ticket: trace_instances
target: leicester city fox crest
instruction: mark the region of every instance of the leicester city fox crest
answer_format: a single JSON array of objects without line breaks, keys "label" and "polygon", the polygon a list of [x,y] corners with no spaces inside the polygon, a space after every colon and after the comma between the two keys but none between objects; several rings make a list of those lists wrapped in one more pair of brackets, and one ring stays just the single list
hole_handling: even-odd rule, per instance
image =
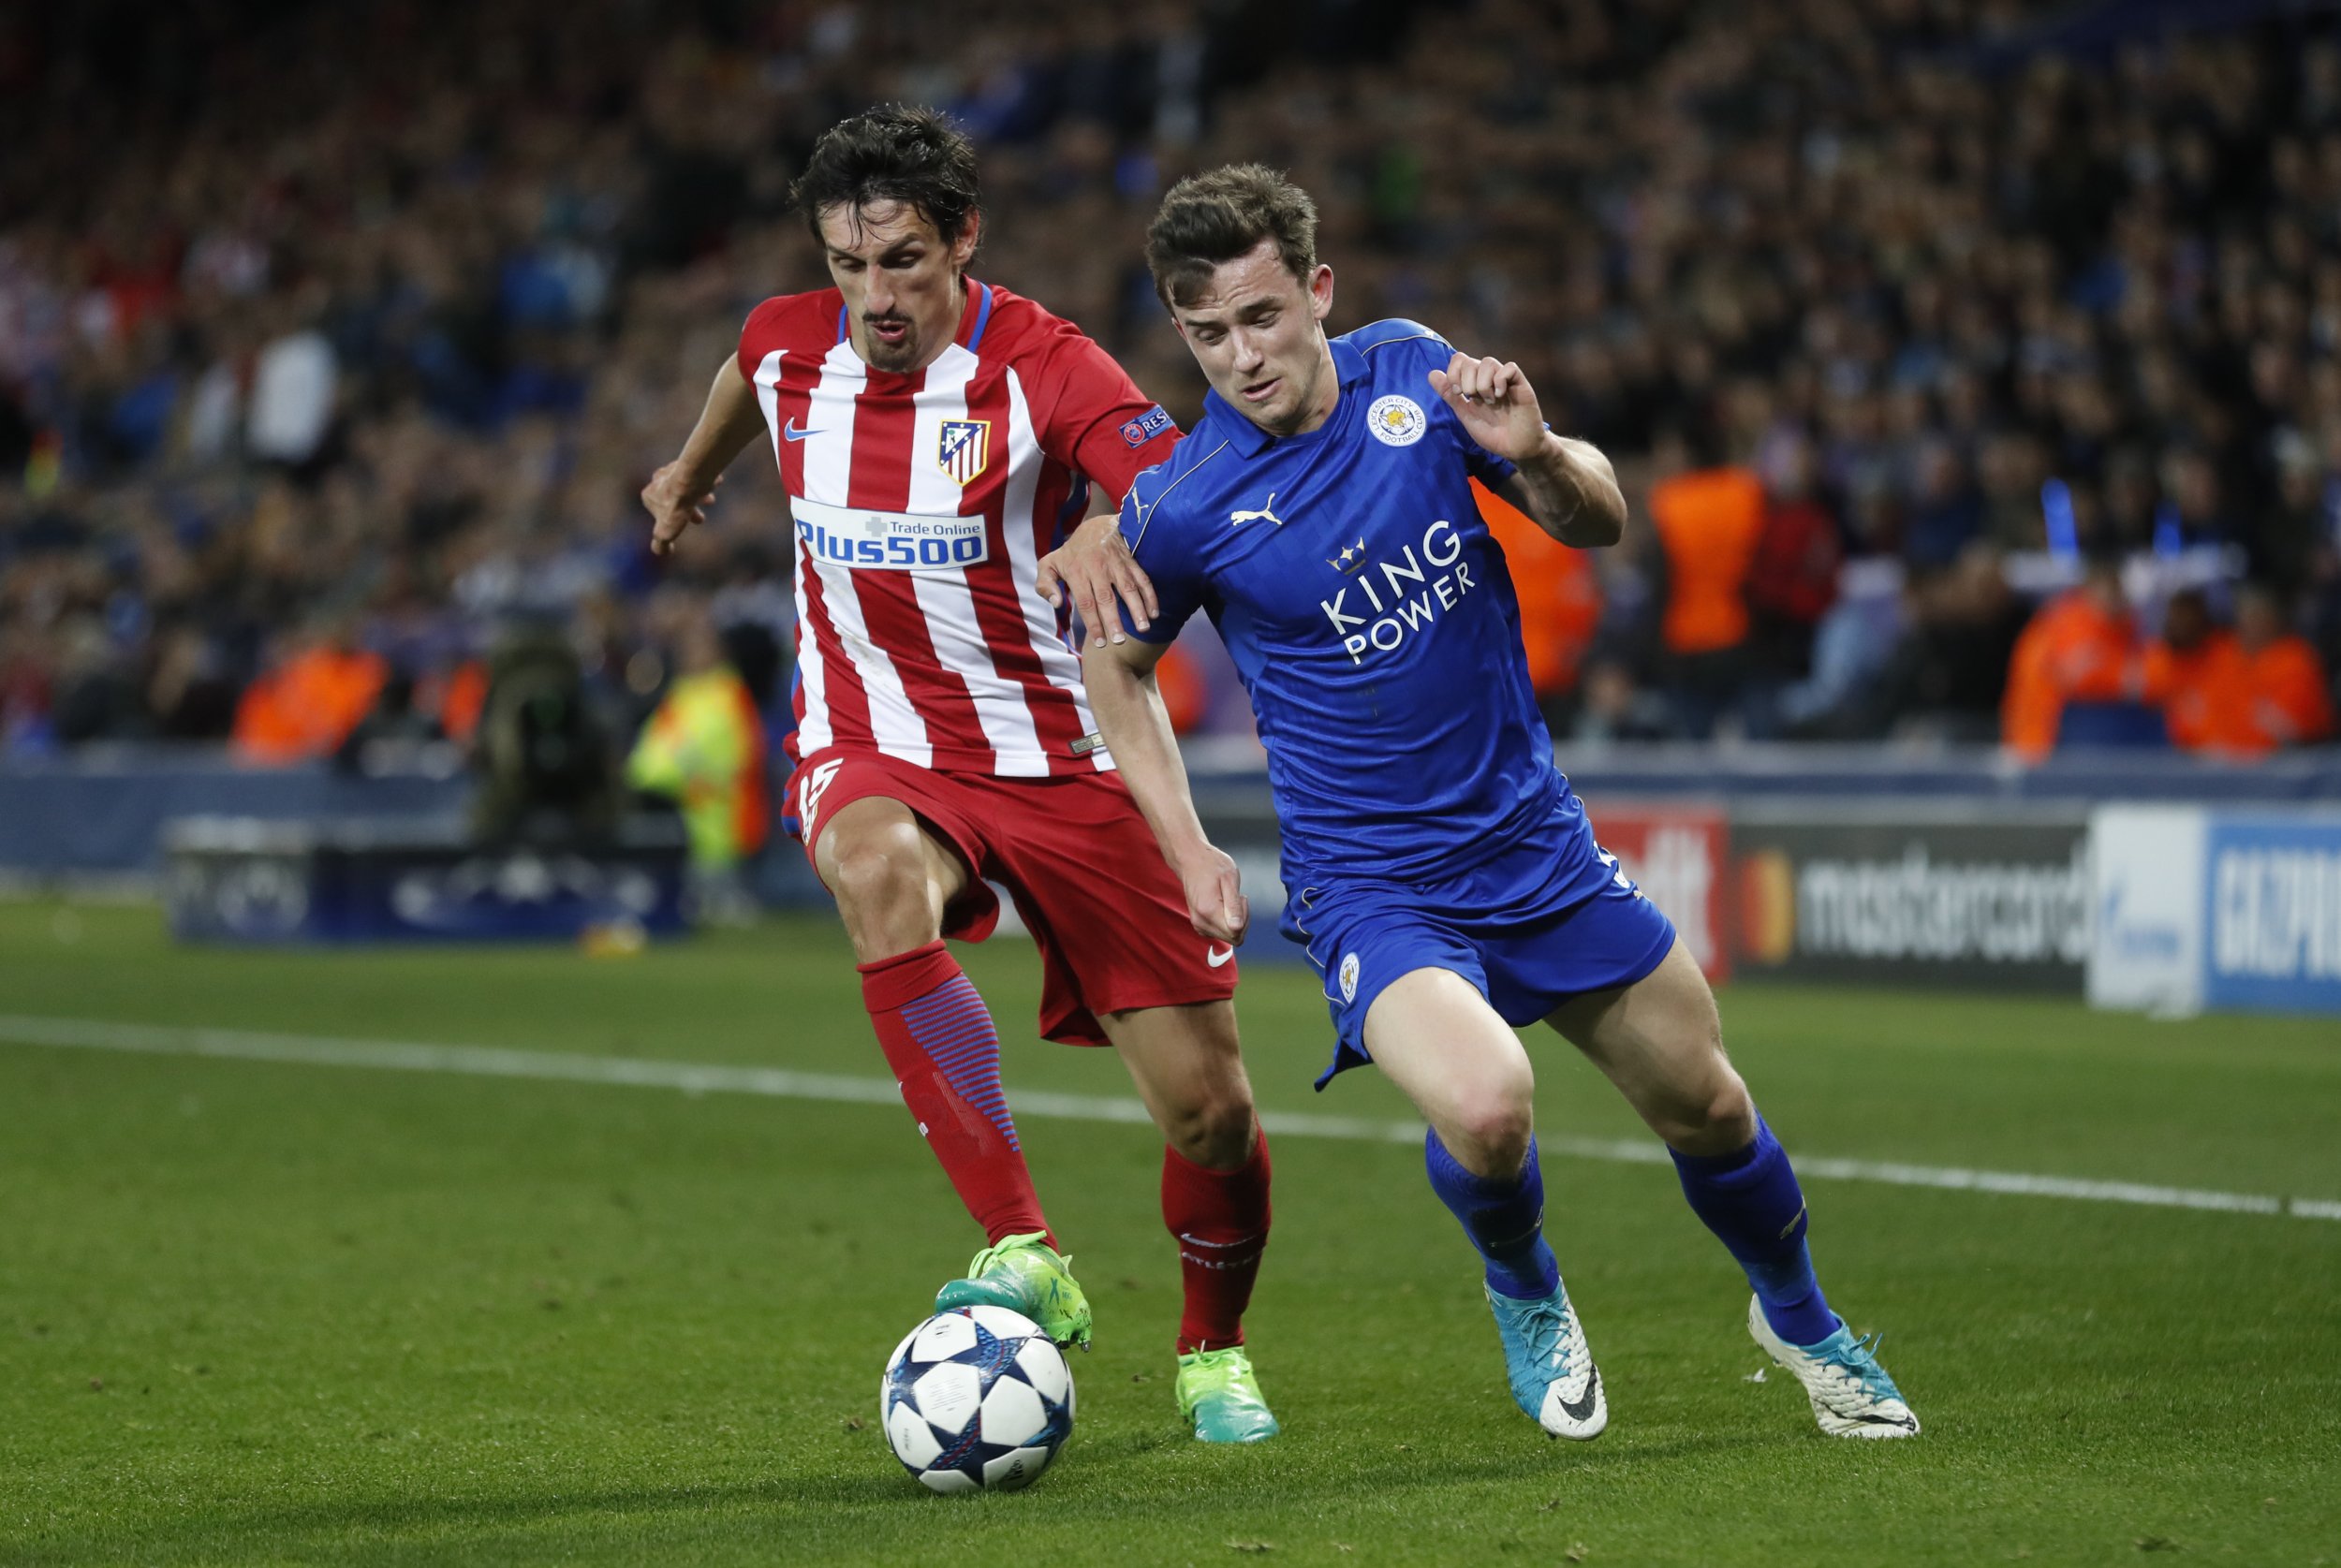
[{"label": "leicester city fox crest", "polygon": [[937,455],[937,465],[958,484],[964,487],[982,474],[988,462],[991,420],[946,420],[940,426]]}]

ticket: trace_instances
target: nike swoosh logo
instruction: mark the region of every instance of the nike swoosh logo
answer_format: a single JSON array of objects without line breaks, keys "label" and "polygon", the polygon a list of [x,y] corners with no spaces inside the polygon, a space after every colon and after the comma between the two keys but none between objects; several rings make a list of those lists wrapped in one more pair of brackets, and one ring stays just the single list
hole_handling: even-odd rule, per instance
[{"label": "nike swoosh logo", "polygon": [[1209,966],[1215,969],[1223,966],[1233,959],[1235,949],[1231,946],[1216,951],[1207,950],[1206,958]]},{"label": "nike swoosh logo", "polygon": [[1589,1420],[1594,1412],[1599,1388],[1599,1375],[1597,1368],[1591,1372],[1580,1401],[1572,1401],[1564,1397],[1560,1401],[1561,1408],[1571,1420],[1581,1422]]},{"label": "nike swoosh logo", "polygon": [[821,431],[802,428],[793,419],[783,428],[783,437],[791,442],[800,442],[814,434],[822,433]]}]

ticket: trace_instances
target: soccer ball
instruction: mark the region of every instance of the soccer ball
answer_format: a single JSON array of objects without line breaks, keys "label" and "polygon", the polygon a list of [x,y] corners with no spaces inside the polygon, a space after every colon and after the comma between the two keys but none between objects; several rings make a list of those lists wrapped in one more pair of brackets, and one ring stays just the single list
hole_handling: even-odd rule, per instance
[{"label": "soccer ball", "polygon": [[881,1380],[880,1415],[889,1446],[907,1470],[932,1490],[942,1493],[1028,1487],[1050,1465],[1072,1429],[1075,1399],[1070,1371],[1057,1348],[1034,1322],[1007,1309],[979,1305],[939,1313],[906,1334],[889,1359]]}]

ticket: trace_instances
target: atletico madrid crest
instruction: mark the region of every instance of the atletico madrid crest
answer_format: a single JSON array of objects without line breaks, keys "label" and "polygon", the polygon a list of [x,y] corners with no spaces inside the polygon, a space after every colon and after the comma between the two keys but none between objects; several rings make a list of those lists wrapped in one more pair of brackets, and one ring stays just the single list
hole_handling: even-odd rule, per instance
[{"label": "atletico madrid crest", "polygon": [[964,487],[982,474],[988,462],[990,420],[950,420],[941,423],[937,457],[938,466],[958,484]]}]

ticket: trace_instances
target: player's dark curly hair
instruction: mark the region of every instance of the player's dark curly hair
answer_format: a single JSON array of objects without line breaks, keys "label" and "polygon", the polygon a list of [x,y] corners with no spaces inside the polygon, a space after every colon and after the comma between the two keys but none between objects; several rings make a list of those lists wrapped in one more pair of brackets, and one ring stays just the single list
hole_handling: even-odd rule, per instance
[{"label": "player's dark curly hair", "polygon": [[820,137],[788,195],[818,240],[822,212],[841,205],[856,218],[872,202],[897,201],[915,209],[947,241],[956,238],[980,208],[980,189],[975,151],[967,137],[939,111],[921,106],[892,104],[875,108],[839,123]]},{"label": "player's dark curly hair", "polygon": [[1229,165],[1182,180],[1167,193],[1148,230],[1146,257],[1158,297],[1166,306],[1190,300],[1204,286],[1215,265],[1246,255],[1265,240],[1273,240],[1282,265],[1304,284],[1316,271],[1317,210],[1310,197],[1278,171],[1257,164]]}]

